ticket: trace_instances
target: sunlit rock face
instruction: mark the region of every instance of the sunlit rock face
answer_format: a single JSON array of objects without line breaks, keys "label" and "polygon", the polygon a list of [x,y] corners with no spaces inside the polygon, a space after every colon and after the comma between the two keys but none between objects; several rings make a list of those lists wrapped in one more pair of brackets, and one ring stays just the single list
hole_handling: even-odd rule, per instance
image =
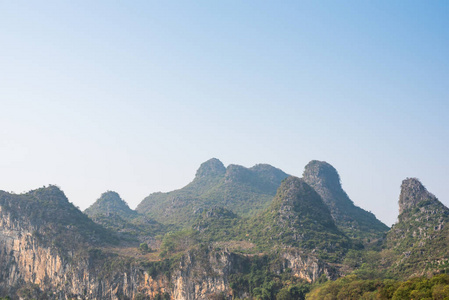
[{"label": "sunlit rock face", "polygon": [[399,211],[398,222],[394,224],[388,233],[386,241],[387,251],[392,251],[392,255],[389,257],[390,271],[397,276],[404,278],[415,276],[430,275],[433,273],[445,268],[449,263],[449,229],[448,225],[449,219],[449,209],[442,204],[434,195],[430,193],[418,179],[414,178],[408,178],[402,181],[398,205],[399,203]]}]

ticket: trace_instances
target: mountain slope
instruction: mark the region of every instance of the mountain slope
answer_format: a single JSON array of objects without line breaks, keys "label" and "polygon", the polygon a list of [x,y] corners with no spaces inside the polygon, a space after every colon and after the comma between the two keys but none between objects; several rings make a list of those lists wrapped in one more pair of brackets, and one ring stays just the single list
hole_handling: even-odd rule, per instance
[{"label": "mountain slope", "polygon": [[0,204],[1,212],[8,215],[15,222],[20,222],[34,228],[36,237],[40,238],[45,244],[68,250],[80,247],[84,244],[90,244],[95,245],[113,243],[117,242],[117,237],[113,234],[91,220],[72,204],[68,200],[62,191],[57,186],[50,186],[31,191],[27,193],[18,195],[0,191]]},{"label": "mountain slope", "polygon": [[340,178],[335,168],[326,162],[314,160],[308,163],[305,168],[303,175],[303,180],[316,190],[328,207],[336,224],[340,230],[346,233],[349,237],[361,239],[379,239],[388,231],[388,227],[380,221],[372,214],[355,205],[342,188],[340,182]]},{"label": "mountain slope", "polygon": [[449,209],[440,202],[433,194],[429,193],[419,180],[412,178],[408,178],[402,182],[399,200],[399,211],[398,222],[392,227],[387,236],[387,249],[385,252],[386,257],[391,260],[392,264],[390,269],[392,273],[404,278],[414,275],[422,275],[430,272],[441,271],[445,272],[449,271]]},{"label": "mountain slope", "polygon": [[146,214],[157,221],[168,224],[191,225],[203,210],[211,208],[218,205],[231,210],[240,215],[245,216],[252,215],[268,206],[282,180],[288,176],[280,170],[268,165],[257,165],[251,168],[247,168],[236,165],[231,165],[226,168],[218,159],[213,158],[201,164],[193,181],[183,188],[167,193],[154,193],[145,198],[138,206],[136,210],[142,214]]},{"label": "mountain slope", "polygon": [[107,216],[113,214],[119,215],[123,218],[128,218],[137,216],[137,212],[131,210],[125,201],[121,199],[118,193],[111,191],[107,191],[101,195],[101,197],[88,208],[83,212],[90,217],[94,217],[98,215],[105,215]]},{"label": "mountain slope", "polygon": [[148,241],[149,238],[165,232],[167,228],[161,224],[144,215],[140,215],[135,211],[129,208],[128,204],[120,197],[118,193],[111,191],[107,191],[88,208],[83,212],[96,223],[115,232],[120,233],[121,237],[127,240],[133,240],[137,239],[141,241]]},{"label": "mountain slope", "polygon": [[316,253],[319,257],[328,261],[337,261],[341,256],[351,245],[350,239],[338,229],[333,220],[329,210],[317,192],[312,188],[303,180],[296,177],[290,176],[282,182],[273,201],[268,209],[263,212],[249,221],[249,226],[248,233],[252,240],[262,246],[269,248],[277,245],[283,247],[296,247]]}]

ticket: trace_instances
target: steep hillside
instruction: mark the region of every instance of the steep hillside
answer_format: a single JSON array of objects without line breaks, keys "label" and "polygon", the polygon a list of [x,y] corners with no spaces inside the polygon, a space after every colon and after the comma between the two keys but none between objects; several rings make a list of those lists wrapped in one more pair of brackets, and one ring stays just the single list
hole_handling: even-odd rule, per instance
[{"label": "steep hillside", "polygon": [[226,168],[218,159],[213,158],[207,161],[200,166],[193,181],[184,188],[167,193],[154,193],[143,200],[136,209],[140,214],[146,214],[157,221],[168,224],[191,225],[202,211],[217,205],[229,209],[242,216],[252,215],[268,206],[281,182],[288,175],[280,170],[268,165],[257,165],[251,168],[247,168],[236,165],[231,165]]},{"label": "steep hillside", "polygon": [[275,246],[288,247],[295,247],[314,252],[322,259],[329,261],[337,261],[342,258],[342,254],[351,247],[351,243],[348,237],[337,228],[326,205],[316,191],[309,186],[304,180],[291,176],[284,180],[279,188],[275,197],[269,208],[265,211],[251,220],[248,233],[253,241],[262,246],[271,247]]},{"label": "steep hillside", "polygon": [[386,258],[390,260],[392,265],[390,271],[394,274],[402,278],[406,278],[413,275],[423,275],[429,273],[441,271],[444,272],[449,272],[449,209],[442,204],[434,195],[428,192],[418,179],[412,178],[408,178],[402,182],[399,200],[399,211],[398,222],[393,225],[387,236],[387,249],[384,251]]},{"label": "steep hillside", "polygon": [[34,236],[41,239],[46,245],[50,245],[67,250],[72,250],[87,244],[99,245],[113,243],[118,241],[117,237],[111,232],[93,222],[70,202],[59,188],[55,186],[50,186],[31,191],[25,194],[18,195],[0,191],[0,208],[2,213],[8,215],[11,220],[35,228]]},{"label": "steep hillside", "polygon": [[100,198],[83,212],[96,223],[101,225],[104,227],[120,234],[120,237],[129,241],[134,240],[142,242],[147,242],[151,240],[154,235],[165,233],[168,228],[161,224],[144,215],[140,215],[135,211],[129,208],[128,204],[120,197],[118,193],[111,191],[109,191],[102,194]]},{"label": "steep hillside", "polygon": [[103,193],[100,198],[95,201],[91,206],[84,211],[85,215],[86,214],[91,218],[99,215],[103,215],[108,216],[113,214],[118,215],[123,218],[131,218],[136,216],[137,212],[130,209],[127,203],[120,197],[118,193],[112,191],[108,191]]},{"label": "steep hillside", "polygon": [[[158,259],[155,253],[137,255],[128,246],[116,243],[116,238],[103,228],[92,221],[69,202],[62,192],[57,187],[51,186],[20,195],[0,192],[0,297],[8,296],[14,299],[129,299],[172,299],[176,300],[193,299],[221,299],[233,297],[243,298],[249,295],[263,295],[268,291],[274,296],[282,289],[303,282],[294,274],[311,281],[315,279],[328,270],[314,258],[290,251],[278,260],[274,258],[235,254],[226,249],[204,245],[194,245],[170,257]],[[219,209],[210,215],[235,217],[231,212]],[[284,276],[279,273],[292,269]]]},{"label": "steep hillside", "polygon": [[355,206],[353,202],[341,187],[340,178],[335,168],[328,163],[314,160],[308,163],[305,168],[303,175],[303,180],[316,190],[330,210],[332,216],[338,228],[344,232],[350,237],[359,239],[372,240],[382,238],[389,228],[380,221],[371,213],[366,211],[359,207]]}]

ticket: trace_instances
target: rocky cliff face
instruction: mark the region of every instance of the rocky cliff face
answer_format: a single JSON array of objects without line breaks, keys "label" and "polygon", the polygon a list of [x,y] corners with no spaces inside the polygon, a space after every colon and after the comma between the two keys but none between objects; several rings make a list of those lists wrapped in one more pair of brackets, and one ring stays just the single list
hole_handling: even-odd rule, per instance
[{"label": "rocky cliff face", "polygon": [[401,191],[399,198],[399,211],[398,222],[393,225],[387,236],[387,249],[392,250],[391,261],[391,272],[406,278],[409,276],[423,275],[427,272],[434,272],[440,270],[445,270],[449,268],[449,230],[448,226],[449,218],[449,209],[442,204],[433,194],[429,193],[419,180],[415,178],[407,178],[402,182]]},{"label": "rocky cliff face", "polygon": [[[243,268],[251,260],[251,256],[237,255],[226,249],[198,248],[187,252],[177,260],[174,259],[156,262],[117,255],[109,249],[120,246],[113,241],[105,240],[90,231],[103,232],[83,214],[71,205],[60,190],[54,187],[33,191],[24,195],[16,195],[0,192],[0,296],[8,295],[15,299],[72,299],[152,299],[156,297],[178,300],[201,299],[209,299],[215,295],[231,297],[230,275],[248,271]],[[291,268],[296,275],[309,281],[315,280],[324,273],[330,275],[329,266],[299,251],[286,251],[280,256],[283,267],[277,271],[281,272],[286,268]],[[49,213],[61,214],[68,220],[66,224],[59,220],[56,224],[52,218],[42,218],[33,216],[38,206],[42,207],[45,202]],[[77,219],[77,224],[69,223],[72,219]],[[237,296],[246,295],[244,291]]]},{"label": "rocky cliff face", "polygon": [[314,256],[305,254],[304,252],[297,249],[290,249],[282,253],[281,256],[285,261],[285,267],[291,269],[293,274],[298,277],[303,279],[309,282],[314,282],[320,278],[324,274],[329,279],[333,280],[337,279],[339,275],[337,270],[328,264],[321,261]]},{"label": "rocky cliff face", "polygon": [[421,203],[427,203],[427,205],[440,206],[441,205],[435,196],[428,192],[427,190],[419,180],[415,178],[408,178],[402,181],[401,187],[401,191],[399,199],[399,216],[403,218],[405,212],[416,207]]},{"label": "rocky cliff face", "polygon": [[364,210],[359,207],[355,206],[353,202],[342,188],[339,175],[335,168],[326,162],[320,161],[311,161],[306,166],[303,175],[303,180],[316,190],[330,210],[334,220],[339,229],[346,233],[350,237],[362,239],[381,239],[388,229],[388,227],[377,219],[373,214]]}]

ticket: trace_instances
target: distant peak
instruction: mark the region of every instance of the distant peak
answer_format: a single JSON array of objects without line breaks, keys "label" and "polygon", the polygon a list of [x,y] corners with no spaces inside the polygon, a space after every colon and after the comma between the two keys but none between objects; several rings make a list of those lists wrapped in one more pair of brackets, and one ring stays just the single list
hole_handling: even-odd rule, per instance
[{"label": "distant peak", "polygon": [[226,169],[222,162],[215,158],[213,158],[201,164],[199,168],[196,173],[196,178],[200,178],[212,176],[217,176],[225,174],[226,170]]},{"label": "distant peak", "polygon": [[402,181],[401,187],[401,191],[399,199],[399,215],[406,210],[413,208],[423,201],[436,199],[435,196],[428,192],[422,183],[416,178],[408,178]]},{"label": "distant peak", "polygon": [[88,208],[84,211],[87,215],[92,216],[99,214],[105,214],[107,215],[111,213],[118,213],[124,215],[131,215],[135,213],[134,211],[130,209],[128,205],[120,196],[117,192],[111,191],[107,191],[101,195],[99,199],[98,199]]},{"label": "distant peak", "polygon": [[100,198],[110,201],[119,200],[119,201],[123,201],[118,193],[114,191],[107,191],[102,194]]},{"label": "distant peak", "polygon": [[[312,194],[318,198],[320,197],[318,195],[304,180],[294,176],[290,176],[283,180],[277,192],[278,199],[280,199],[283,204],[290,205],[294,205],[294,201],[301,201],[304,195]],[[277,201],[274,201],[272,205],[278,205]],[[308,197],[304,198],[308,200]]]},{"label": "distant peak", "polygon": [[55,202],[56,203],[69,203],[68,199],[64,193],[58,186],[54,185],[50,185],[47,187],[43,187],[29,192],[26,194],[30,194],[39,199],[43,200],[43,199]]},{"label": "distant peak", "polygon": [[312,186],[316,184],[325,185],[331,188],[336,188],[341,189],[340,179],[339,175],[337,171],[333,166],[328,163],[324,161],[312,160],[306,166],[303,174],[303,178],[308,184],[312,184]]}]

